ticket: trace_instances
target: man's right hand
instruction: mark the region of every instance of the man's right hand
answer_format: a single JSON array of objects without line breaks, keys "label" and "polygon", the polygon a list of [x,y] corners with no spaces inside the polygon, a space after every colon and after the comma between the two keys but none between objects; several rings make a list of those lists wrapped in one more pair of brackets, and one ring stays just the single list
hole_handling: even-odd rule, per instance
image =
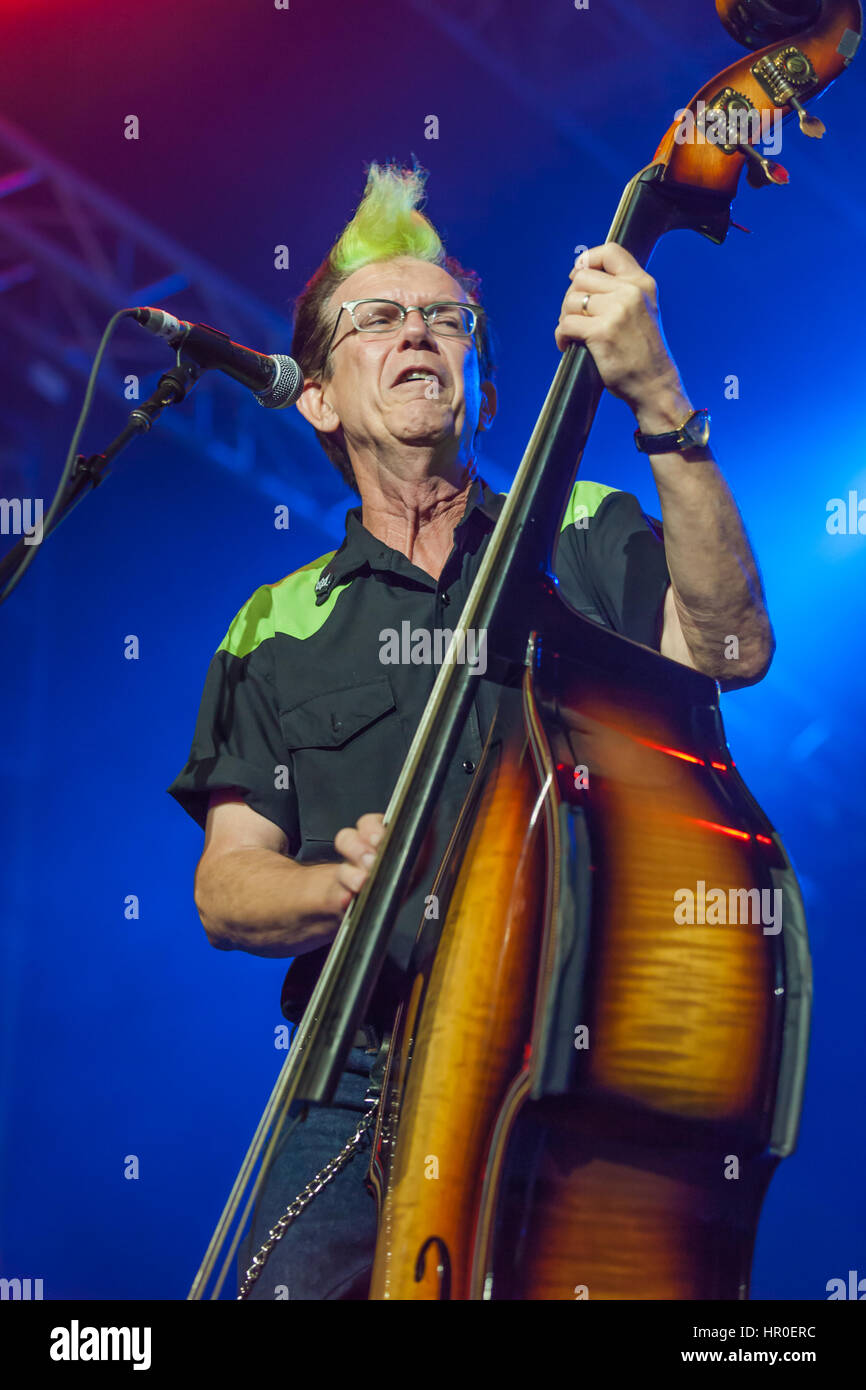
[{"label": "man's right hand", "polygon": [[334,847],[341,861],[301,864],[288,856],[288,841],[282,829],[247,806],[240,791],[229,789],[212,794],[206,824],[205,848],[195,874],[195,903],[210,943],[221,950],[241,949],[261,956],[282,957],[304,954],[332,942],[348,905],[366,881],[383,829],[383,815],[374,812],[361,817],[354,827],[345,827],[336,834]]},{"label": "man's right hand", "polygon": [[339,895],[339,911],[342,916],[352,899],[363,887],[375,858],[375,852],[384,834],[384,819],[381,813],[369,813],[360,817],[354,828],[349,827],[341,829],[334,838],[334,849],[341,855],[342,863],[333,866],[335,870],[335,888]]}]

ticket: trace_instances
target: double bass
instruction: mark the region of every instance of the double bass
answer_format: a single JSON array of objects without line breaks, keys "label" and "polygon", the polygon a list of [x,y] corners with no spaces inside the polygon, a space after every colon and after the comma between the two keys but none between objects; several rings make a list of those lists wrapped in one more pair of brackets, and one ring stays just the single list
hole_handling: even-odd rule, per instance
[{"label": "double bass", "polygon": [[[453,636],[484,629],[489,650],[519,673],[519,699],[495,718],[456,826],[431,882],[432,916],[425,912],[379,1080],[368,1181],[379,1211],[371,1300],[745,1300],[760,1209],[773,1171],[796,1144],[806,1066],[811,992],[810,961],[801,895],[780,838],[744,784],[726,744],[716,682],[575,614],[558,595],[550,557],[603,388],[589,350],[573,343],[564,352]],[[627,184],[608,235],[645,266],[663,233],[686,228],[723,243],[741,173],[756,187],[785,185],[788,175],[755,143],[762,119],[795,117],[808,138],[825,131],[808,106],[852,62],[862,31],[860,0],[715,0],[723,25],[750,52],[704,85],[667,131],[651,162]],[[381,969],[393,925],[425,843],[441,782],[473,693],[471,668],[444,661],[386,812],[385,831],[371,874],[345,915],[189,1296],[216,1298],[285,1121],[330,1100]],[[731,912],[687,914],[676,907],[693,888]],[[704,138],[682,138],[686,122]]]}]

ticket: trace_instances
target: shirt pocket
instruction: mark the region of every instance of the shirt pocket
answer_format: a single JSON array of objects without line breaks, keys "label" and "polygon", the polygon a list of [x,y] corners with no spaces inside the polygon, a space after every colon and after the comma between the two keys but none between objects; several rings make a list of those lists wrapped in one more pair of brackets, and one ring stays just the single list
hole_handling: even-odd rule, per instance
[{"label": "shirt pocket", "polygon": [[301,834],[303,841],[332,842],[337,832],[345,826],[353,826],[361,815],[371,812],[384,813],[406,753],[393,689],[386,675],[377,679],[313,696],[280,714],[280,726],[291,760],[292,779],[297,799]]}]

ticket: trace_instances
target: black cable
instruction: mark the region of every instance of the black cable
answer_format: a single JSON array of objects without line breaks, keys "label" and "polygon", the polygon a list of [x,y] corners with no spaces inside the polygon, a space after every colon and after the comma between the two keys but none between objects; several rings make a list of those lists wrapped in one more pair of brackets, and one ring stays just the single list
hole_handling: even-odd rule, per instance
[{"label": "black cable", "polygon": [[41,543],[30,548],[0,595],[0,605],[8,598],[23,577],[51,530],[58,511],[65,501],[68,486],[73,474],[78,453],[78,444],[91,409],[97,375],[110,339],[120,319],[133,314],[135,310],[123,309],[114,314],[107,324],[95,356],[88,380],[81,410],[71,441],[62,474],[47,514],[42,523],[43,534]]}]

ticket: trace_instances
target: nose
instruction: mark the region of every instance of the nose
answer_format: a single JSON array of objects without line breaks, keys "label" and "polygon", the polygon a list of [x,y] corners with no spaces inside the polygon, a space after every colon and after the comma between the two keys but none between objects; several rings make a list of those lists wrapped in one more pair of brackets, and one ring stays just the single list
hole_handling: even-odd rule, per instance
[{"label": "nose", "polygon": [[402,326],[402,336],[410,339],[414,343],[425,340],[431,343],[435,342],[435,337],[425,320],[418,306],[408,306]]}]

